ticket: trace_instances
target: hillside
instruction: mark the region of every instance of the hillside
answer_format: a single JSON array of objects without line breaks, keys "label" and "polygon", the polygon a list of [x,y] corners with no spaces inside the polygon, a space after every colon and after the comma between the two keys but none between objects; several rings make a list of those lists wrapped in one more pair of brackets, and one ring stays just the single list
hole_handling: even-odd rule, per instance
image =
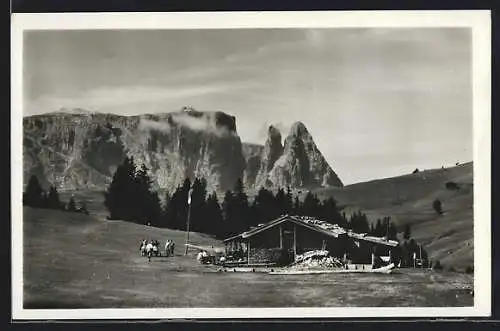
[{"label": "hillside", "polygon": [[[184,232],[149,227],[118,221],[104,221],[86,215],[39,209],[24,208],[23,270],[24,300],[24,309],[124,308],[237,307],[362,307],[427,306],[458,307],[471,306],[474,302],[469,290],[473,285],[472,276],[455,273],[434,273],[406,270],[393,278],[371,274],[340,274],[335,277],[328,275],[300,275],[290,276],[250,273],[216,272],[216,267],[198,264],[195,259],[196,250],[185,256],[182,247]],[[154,257],[150,263],[138,254],[139,242],[144,237],[161,240],[172,239],[178,244],[174,257]],[[192,233],[189,241],[199,245],[220,245],[208,236]]]},{"label": "hillside", "polygon": [[[439,259],[443,265],[461,269],[473,264],[473,163],[467,163],[458,166],[442,169],[425,170],[415,174],[377,180],[345,186],[341,189],[321,189],[315,191],[321,199],[332,196],[342,205],[346,207],[347,213],[360,208],[368,215],[370,220],[375,221],[378,217],[390,216],[402,232],[406,224],[410,224],[413,238],[418,241],[423,243],[433,259]],[[442,200],[444,213],[441,217],[432,209],[432,202],[436,199]],[[460,185],[458,190],[447,189],[445,185],[450,180]]]},{"label": "hillside", "polygon": [[[190,269],[197,267],[193,256],[197,252],[190,251],[190,257],[184,257],[184,248],[185,232],[166,229],[161,229],[119,221],[103,221],[91,216],[52,210],[26,208],[24,210],[23,228],[24,236],[24,303],[35,308],[40,305],[51,308],[64,302],[73,308],[81,308],[77,302],[85,301],[92,307],[102,307],[100,300],[114,302],[112,295],[105,297],[100,291],[111,284],[112,289],[108,289],[108,294],[114,291],[133,291],[135,284],[151,277],[148,262],[137,253],[141,239],[157,239],[163,244],[167,238],[176,242],[176,256],[168,259],[161,258],[164,268],[168,267],[182,273],[187,263]],[[190,243],[198,245],[221,245],[219,242],[204,234],[190,233]],[[124,282],[116,281],[121,278]]]}]

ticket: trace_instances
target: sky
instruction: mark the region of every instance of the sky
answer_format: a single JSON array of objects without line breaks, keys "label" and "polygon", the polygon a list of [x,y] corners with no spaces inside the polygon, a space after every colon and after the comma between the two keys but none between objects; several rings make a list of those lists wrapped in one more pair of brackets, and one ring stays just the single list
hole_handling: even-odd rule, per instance
[{"label": "sky", "polygon": [[204,30],[147,30],[29,31],[24,35],[23,69],[23,116],[56,111],[62,108],[75,108],[126,115],[178,111],[184,106],[191,106],[198,110],[218,110],[236,116],[238,133],[244,142],[265,144],[268,125],[273,124],[280,128],[284,138],[292,122],[302,121],[332,168],[346,184],[406,174],[417,168],[426,169],[472,161],[472,64],[471,31],[466,28],[330,28],[324,29],[248,29]]}]

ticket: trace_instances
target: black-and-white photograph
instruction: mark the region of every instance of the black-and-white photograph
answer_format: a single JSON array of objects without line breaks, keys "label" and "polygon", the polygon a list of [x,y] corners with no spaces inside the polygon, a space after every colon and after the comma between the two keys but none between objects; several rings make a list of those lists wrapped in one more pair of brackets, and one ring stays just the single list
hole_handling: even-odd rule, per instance
[{"label": "black-and-white photograph", "polygon": [[[19,175],[12,178],[20,193],[18,226],[21,241],[13,253],[19,252],[20,298],[23,312],[38,311],[118,309],[238,308],[240,315],[253,308],[472,308],[478,305],[477,291],[491,280],[478,278],[477,269],[489,271],[489,245],[478,254],[479,233],[488,233],[490,219],[478,218],[476,176],[486,168],[478,166],[477,128],[488,130],[489,100],[474,92],[476,83],[489,88],[489,76],[475,76],[476,61],[490,59],[475,49],[478,34],[467,24],[424,26],[363,26],[361,16],[357,26],[312,26],[252,27],[165,28],[150,21],[148,28],[58,28],[55,22],[47,29],[27,27],[20,35],[20,100],[16,109],[21,139],[17,142]],[[489,183],[481,177],[481,190],[489,190]],[[487,108],[475,109],[480,101]]]}]

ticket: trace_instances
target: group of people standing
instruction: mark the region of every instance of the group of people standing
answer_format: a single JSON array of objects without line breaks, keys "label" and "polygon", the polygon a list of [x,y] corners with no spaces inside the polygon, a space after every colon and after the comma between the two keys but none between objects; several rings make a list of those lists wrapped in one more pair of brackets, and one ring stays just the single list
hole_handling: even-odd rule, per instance
[{"label": "group of people standing", "polygon": [[175,243],[175,242],[171,240],[167,240],[165,246],[165,251],[167,258],[168,256],[172,256],[174,255]]},{"label": "group of people standing", "polygon": [[[141,256],[145,256],[149,259],[147,260],[150,261],[152,256],[161,256],[160,250],[159,248],[160,242],[157,240],[145,240],[145,239],[141,241],[140,250]],[[174,254],[175,242],[171,240],[167,240],[165,246],[165,256],[173,256]]]}]

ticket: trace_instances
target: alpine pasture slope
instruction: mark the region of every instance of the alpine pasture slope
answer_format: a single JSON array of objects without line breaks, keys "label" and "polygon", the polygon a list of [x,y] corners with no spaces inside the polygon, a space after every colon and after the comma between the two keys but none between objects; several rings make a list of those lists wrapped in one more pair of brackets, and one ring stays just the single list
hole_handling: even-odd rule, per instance
[{"label": "alpine pasture slope", "polygon": [[[186,257],[183,250],[184,232],[150,227],[121,221],[111,221],[81,214],[50,210],[34,209],[26,207],[24,211],[24,234],[23,303],[25,309],[126,308],[213,307],[343,307],[447,306],[472,306],[474,301],[471,292],[473,284],[473,275],[445,272],[428,272],[417,270],[407,270],[390,276],[373,274],[301,275],[290,276],[249,273],[217,272],[217,267],[197,264],[194,250]],[[139,242],[142,237],[161,240],[173,239],[178,247],[173,257],[156,257],[149,262],[138,254]],[[218,241],[202,234],[192,233],[189,241],[198,245],[221,245]]]},{"label": "alpine pasture slope", "polygon": [[[411,226],[412,237],[418,242],[422,243],[432,259],[438,259],[445,268],[452,268],[458,271],[462,271],[469,266],[473,266],[474,249],[473,232],[474,224],[473,201],[473,163],[469,162],[453,167],[426,170],[413,174],[348,185],[341,189],[320,189],[315,191],[321,199],[332,196],[345,208],[346,213],[360,209],[365,212],[372,222],[389,215],[401,232],[400,237],[406,223]],[[432,209],[432,204],[435,199],[442,201],[443,215],[439,215]],[[458,184],[458,189],[450,189],[445,186],[448,181]],[[476,220],[480,222],[490,220]]]}]

